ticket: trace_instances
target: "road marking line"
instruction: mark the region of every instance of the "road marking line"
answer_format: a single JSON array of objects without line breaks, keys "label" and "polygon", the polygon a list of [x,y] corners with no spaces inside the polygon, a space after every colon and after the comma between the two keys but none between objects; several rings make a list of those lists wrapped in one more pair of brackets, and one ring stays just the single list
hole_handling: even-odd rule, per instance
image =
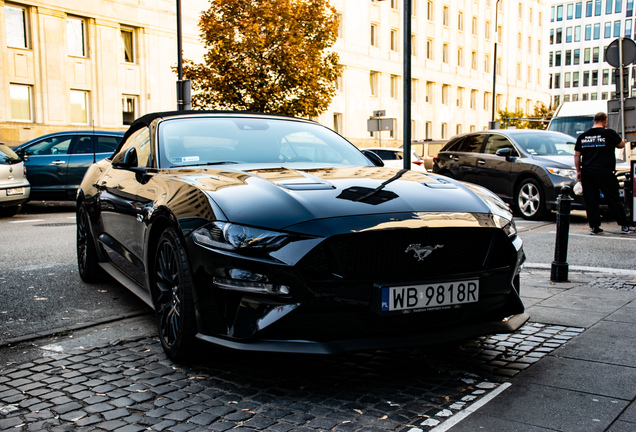
[{"label": "road marking line", "polygon": [[14,223],[14,224],[18,223],[22,223],[39,222],[44,220],[42,219],[34,219],[32,220],[13,220],[8,222],[10,223]]},{"label": "road marking line", "polygon": [[[569,270],[574,271],[584,272],[601,273],[618,275],[629,276],[636,276],[636,270],[623,269],[609,268],[599,267],[577,266],[568,266]],[[522,265],[527,268],[546,269],[551,269],[551,264],[543,263],[529,263],[527,262]]]},{"label": "road marking line", "polygon": [[502,384],[497,388],[473,404],[467,407],[462,411],[461,411],[439,425],[430,430],[429,432],[443,432],[447,431],[454,426],[485,405],[513,384],[507,382]]}]

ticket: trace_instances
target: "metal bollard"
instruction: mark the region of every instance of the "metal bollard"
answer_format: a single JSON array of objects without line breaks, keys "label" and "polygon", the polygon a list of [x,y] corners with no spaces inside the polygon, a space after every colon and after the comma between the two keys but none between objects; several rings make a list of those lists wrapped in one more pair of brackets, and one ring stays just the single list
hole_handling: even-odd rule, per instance
[{"label": "metal bollard", "polygon": [[557,200],[556,238],[555,247],[555,256],[551,268],[551,282],[568,282],[568,270],[567,255],[569,232],[570,220],[571,204],[573,200],[571,197],[571,188],[568,186],[564,186]]}]

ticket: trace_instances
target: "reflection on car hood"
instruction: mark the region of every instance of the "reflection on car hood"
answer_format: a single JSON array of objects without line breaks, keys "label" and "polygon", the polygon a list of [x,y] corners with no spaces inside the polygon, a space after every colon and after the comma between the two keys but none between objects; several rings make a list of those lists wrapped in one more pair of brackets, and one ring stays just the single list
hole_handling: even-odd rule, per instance
[{"label": "reflection on car hood", "polygon": [[[558,167],[574,169],[574,155],[552,155],[550,156],[533,156],[533,159],[545,162],[544,166],[551,165],[555,167]],[[628,172],[630,169],[630,163],[616,159],[616,170],[620,172]]]},{"label": "reflection on car hood", "polygon": [[535,160],[547,162],[544,166],[548,166],[550,164],[555,165],[562,168],[568,167],[569,168],[574,169],[574,155],[548,155],[546,156],[532,156]]},{"label": "reflection on car hood", "polygon": [[441,176],[412,171],[373,167],[317,168],[302,169],[285,167],[255,168],[245,166],[242,171],[236,166],[222,169],[190,169],[172,170],[168,177],[185,182],[205,192],[232,222],[280,229],[311,220],[349,216],[411,212],[463,212],[488,213],[489,207],[469,189],[460,183]]}]

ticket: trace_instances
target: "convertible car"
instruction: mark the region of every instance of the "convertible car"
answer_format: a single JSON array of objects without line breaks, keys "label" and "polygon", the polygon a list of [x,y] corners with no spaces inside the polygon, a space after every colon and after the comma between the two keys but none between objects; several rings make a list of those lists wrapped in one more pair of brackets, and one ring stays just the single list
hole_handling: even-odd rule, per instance
[{"label": "convertible car", "polygon": [[154,308],[160,340],[168,357],[184,362],[196,355],[200,341],[240,350],[330,354],[345,351],[423,345],[516,330],[528,319],[519,296],[519,272],[525,257],[509,208],[488,190],[434,174],[384,167],[376,154],[362,152],[335,132],[312,121],[275,115],[233,112],[184,111],[148,114],[134,121],[113,156],[90,166],[77,195],[77,252],[80,277],[87,282],[96,281],[104,270]]}]

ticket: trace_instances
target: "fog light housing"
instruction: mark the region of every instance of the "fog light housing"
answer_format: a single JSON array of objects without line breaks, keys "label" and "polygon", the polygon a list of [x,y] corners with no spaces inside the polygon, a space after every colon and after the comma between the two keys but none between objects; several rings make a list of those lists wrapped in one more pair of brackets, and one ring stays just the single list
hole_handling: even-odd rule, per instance
[{"label": "fog light housing", "polygon": [[250,272],[245,270],[237,269],[228,269],[227,272],[228,277],[223,277],[215,276],[213,279],[213,285],[219,288],[236,291],[262,294],[289,295],[290,291],[289,287],[285,285],[271,283],[265,275]]}]

